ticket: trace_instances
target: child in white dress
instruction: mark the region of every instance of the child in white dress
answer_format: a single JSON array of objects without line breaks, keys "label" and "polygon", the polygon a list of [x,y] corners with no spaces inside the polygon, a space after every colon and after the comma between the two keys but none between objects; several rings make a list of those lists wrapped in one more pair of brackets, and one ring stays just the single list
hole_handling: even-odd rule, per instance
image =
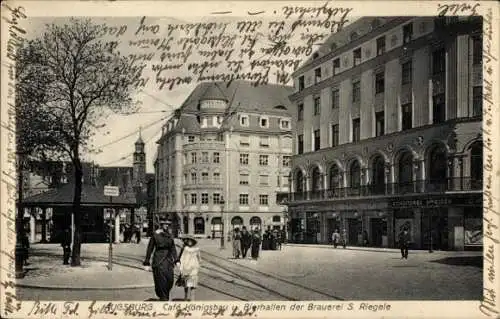
[{"label": "child in white dress", "polygon": [[180,264],[180,271],[181,275],[185,280],[185,284],[184,288],[185,294],[185,300],[188,301],[194,300],[194,290],[198,284],[198,275],[200,267],[200,263],[201,259],[199,247],[196,248],[197,240],[190,236],[183,238],[184,246],[181,251],[181,255],[179,260]]}]

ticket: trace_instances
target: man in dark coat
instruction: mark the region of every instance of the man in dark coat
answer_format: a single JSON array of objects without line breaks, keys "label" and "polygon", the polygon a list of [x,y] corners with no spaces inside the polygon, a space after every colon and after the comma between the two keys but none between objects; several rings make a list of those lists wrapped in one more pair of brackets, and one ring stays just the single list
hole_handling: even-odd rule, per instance
[{"label": "man in dark coat", "polygon": [[61,243],[61,245],[63,249],[63,264],[68,266],[71,253],[71,233],[70,231],[67,227],[62,234]]},{"label": "man in dark coat", "polygon": [[253,231],[252,238],[252,242],[251,247],[252,245],[251,254],[252,258],[255,260],[257,260],[259,256],[259,252],[261,243],[261,238],[260,231],[257,229]]},{"label": "man in dark coat", "polygon": [[250,233],[247,230],[246,226],[244,226],[242,227],[241,238],[241,246],[242,258],[246,258],[247,252],[250,247],[251,247],[252,237]]},{"label": "man in dark coat", "polygon": [[[144,263],[143,265],[152,267],[155,289],[156,294],[161,301],[169,301],[170,291],[172,289],[174,281],[174,273],[175,261],[178,259],[177,252],[172,234],[171,223],[164,223],[161,229],[155,231],[149,242]],[[150,262],[151,256],[153,253],[153,259],[151,264]]]},{"label": "man in dark coat", "polygon": [[402,259],[408,259],[408,251],[409,245],[411,240],[410,235],[407,229],[406,228],[400,233],[399,238],[399,243],[401,251]]}]

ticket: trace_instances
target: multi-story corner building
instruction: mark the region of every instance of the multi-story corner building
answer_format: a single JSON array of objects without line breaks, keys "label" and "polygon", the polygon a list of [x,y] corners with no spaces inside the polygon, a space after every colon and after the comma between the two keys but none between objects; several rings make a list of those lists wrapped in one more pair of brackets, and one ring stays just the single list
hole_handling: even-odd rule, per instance
[{"label": "multi-story corner building", "polygon": [[292,92],[291,87],[272,85],[253,86],[250,82],[236,81],[229,83],[202,83],[197,86],[171,119],[167,121],[160,139],[155,164],[157,187],[156,203],[159,214],[171,220],[180,232],[202,237],[214,236],[219,237],[223,230],[226,235],[235,227],[260,228],[267,227],[280,228],[285,225],[283,206],[275,200],[277,192],[288,192],[288,178],[292,143],[290,105],[288,97]]},{"label": "multi-story corner building", "polygon": [[301,242],[328,243],[335,229],[346,229],[348,244],[390,247],[397,246],[398,236],[402,229],[409,228],[414,248],[460,250],[482,245],[482,20],[474,18],[391,17],[364,17],[330,37],[312,57],[294,73],[295,92],[289,97],[296,108],[294,112],[295,133],[289,206],[291,240]]}]

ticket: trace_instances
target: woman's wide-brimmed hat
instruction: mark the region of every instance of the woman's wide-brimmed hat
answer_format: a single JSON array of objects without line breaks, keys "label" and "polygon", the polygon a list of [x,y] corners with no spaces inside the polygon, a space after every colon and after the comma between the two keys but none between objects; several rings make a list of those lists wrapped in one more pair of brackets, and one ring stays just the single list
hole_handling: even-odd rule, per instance
[{"label": "woman's wide-brimmed hat", "polygon": [[190,235],[186,235],[182,237],[182,241],[186,243],[187,242],[192,241],[190,242],[194,245],[197,244],[197,240],[192,236]]}]

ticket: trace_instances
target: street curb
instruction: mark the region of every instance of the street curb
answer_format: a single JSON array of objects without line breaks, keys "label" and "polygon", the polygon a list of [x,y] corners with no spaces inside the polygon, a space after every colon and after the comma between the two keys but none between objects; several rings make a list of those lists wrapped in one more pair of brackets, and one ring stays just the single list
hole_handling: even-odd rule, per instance
[{"label": "street curb", "polygon": [[[347,246],[345,249],[340,246],[339,248],[335,248],[329,245],[325,245],[317,244],[319,245],[309,244],[311,245],[305,244],[286,244],[282,247],[291,246],[302,247],[317,248],[337,250],[350,250],[359,251],[376,252],[395,253],[399,254],[401,252],[397,249],[393,249],[373,248],[374,249],[352,246]],[[432,254],[451,254],[455,252],[463,252],[461,251],[433,251]],[[430,254],[427,250],[409,250],[413,253],[422,254]]]},{"label": "street curb", "polygon": [[112,290],[127,289],[125,290],[137,289],[154,288],[154,285],[131,285],[125,286],[103,287],[68,287],[49,285],[24,284],[17,284],[16,282],[16,287],[23,288],[33,289],[56,290],[70,290],[74,291],[91,290]]}]

